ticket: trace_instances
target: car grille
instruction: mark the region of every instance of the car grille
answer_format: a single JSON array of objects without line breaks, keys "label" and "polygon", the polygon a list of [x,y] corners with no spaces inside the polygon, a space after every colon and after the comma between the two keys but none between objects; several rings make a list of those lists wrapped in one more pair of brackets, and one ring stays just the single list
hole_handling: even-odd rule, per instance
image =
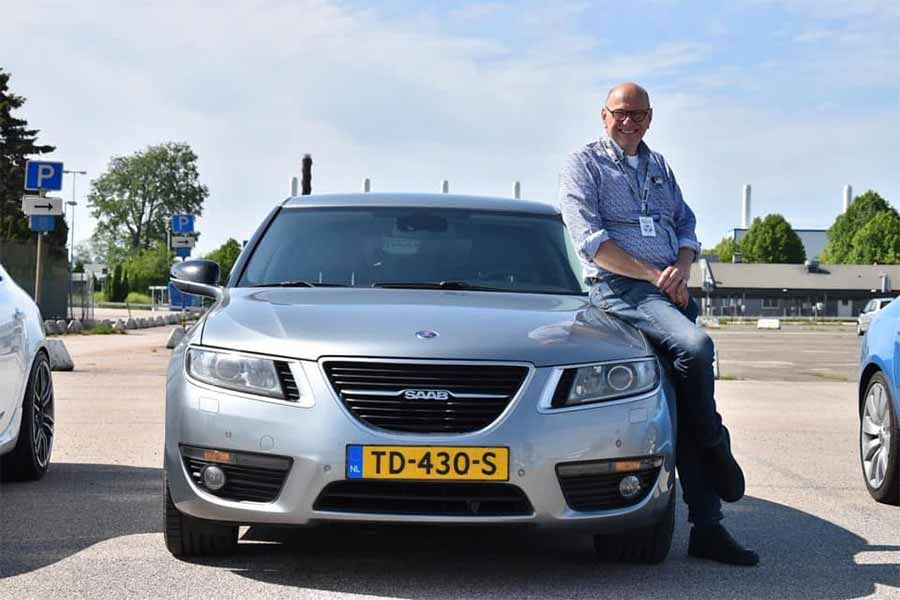
[{"label": "car grille", "polygon": [[360,481],[338,481],[330,484],[324,489],[314,504],[314,509],[324,511],[381,514],[397,514],[439,516],[519,516],[532,514],[533,508],[522,490],[510,484],[488,483],[385,482]]},{"label": "car grille", "polygon": [[[204,460],[184,455],[185,466],[194,483],[204,491],[226,499],[238,501],[272,502],[278,497],[288,473],[290,462],[286,459],[287,468],[280,469],[228,464]],[[210,490],[205,487],[202,480],[202,469],[209,464],[214,464],[224,470],[226,477],[226,483],[222,489],[215,491]]]},{"label": "car grille", "polygon": [[[486,427],[501,414],[518,391],[528,372],[527,367],[494,365],[402,363],[347,361],[328,361],[324,366],[327,377],[343,403],[357,419],[367,424],[391,431],[425,433],[461,433],[477,431]],[[429,398],[411,399],[404,393],[409,390],[416,390],[422,397],[434,392]],[[450,392],[445,399],[443,392]]]},{"label": "car grille", "polygon": [[[636,504],[645,498],[657,479],[660,469],[656,467],[649,470],[614,473],[575,475],[565,475],[557,474],[560,485],[568,506],[574,510],[581,511],[592,511],[622,508]],[[636,475],[641,481],[641,491],[633,498],[623,498],[619,491],[619,485],[622,479],[629,475]]]}]

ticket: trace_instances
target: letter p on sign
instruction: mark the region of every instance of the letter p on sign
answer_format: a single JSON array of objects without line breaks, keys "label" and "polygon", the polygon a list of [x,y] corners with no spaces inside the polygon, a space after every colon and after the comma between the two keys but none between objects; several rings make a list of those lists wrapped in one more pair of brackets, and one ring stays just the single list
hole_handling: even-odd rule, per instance
[{"label": "letter p on sign", "polygon": [[26,161],[25,190],[36,190],[57,191],[62,189],[63,167],[63,162],[33,161]]}]

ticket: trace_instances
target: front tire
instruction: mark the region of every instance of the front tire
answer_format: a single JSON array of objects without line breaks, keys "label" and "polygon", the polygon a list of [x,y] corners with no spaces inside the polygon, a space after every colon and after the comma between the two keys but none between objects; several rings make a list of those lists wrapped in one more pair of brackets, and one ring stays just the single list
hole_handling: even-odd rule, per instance
[{"label": "front tire", "polygon": [[22,418],[17,443],[12,451],[0,459],[0,472],[5,480],[20,481],[39,480],[44,476],[49,466],[52,452],[55,422],[55,407],[53,385],[49,360],[44,353],[40,351],[33,363],[22,404]]},{"label": "front tire", "polygon": [[878,502],[894,505],[900,505],[900,440],[898,434],[898,421],[890,384],[882,372],[876,372],[868,382],[862,408],[860,420],[860,458],[865,482],[870,495]]},{"label": "front tire", "polygon": [[670,493],[669,503],[665,514],[655,525],[644,528],[628,530],[624,532],[615,534],[598,534],[594,536],[594,546],[600,560],[609,561],[635,563],[658,564],[665,560],[671,548],[675,521],[675,504],[676,494],[674,488]]},{"label": "front tire", "polygon": [[220,556],[230,554],[236,550],[238,542],[238,526],[231,524],[198,519],[182,513],[176,507],[171,497],[167,477],[164,481],[164,537],[167,548],[173,556],[181,558],[196,556]]}]

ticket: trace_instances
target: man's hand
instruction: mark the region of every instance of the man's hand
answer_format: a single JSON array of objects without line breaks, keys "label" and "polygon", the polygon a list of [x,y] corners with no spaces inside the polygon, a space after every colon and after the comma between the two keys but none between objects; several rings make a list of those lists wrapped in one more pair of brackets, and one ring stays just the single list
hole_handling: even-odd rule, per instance
[{"label": "man's hand", "polygon": [[665,294],[669,296],[673,303],[682,308],[686,308],[688,304],[690,296],[687,288],[693,256],[693,251],[684,247],[679,253],[679,258],[675,263],[662,271],[655,282],[658,288],[662,290]]}]

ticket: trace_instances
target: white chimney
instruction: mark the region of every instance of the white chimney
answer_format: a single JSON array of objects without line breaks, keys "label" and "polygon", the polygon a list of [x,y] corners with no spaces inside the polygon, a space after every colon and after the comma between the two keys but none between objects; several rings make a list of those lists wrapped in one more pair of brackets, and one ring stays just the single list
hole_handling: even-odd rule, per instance
[{"label": "white chimney", "polygon": [[290,195],[293,197],[298,195],[299,181],[297,177],[291,177],[290,184]]},{"label": "white chimney", "polygon": [[751,205],[751,185],[746,183],[743,187],[742,200],[742,229],[748,229],[750,225]]},{"label": "white chimney", "polygon": [[513,196],[516,200],[521,198],[521,185],[519,181],[515,181],[513,185]]},{"label": "white chimney", "polygon": [[363,192],[368,194],[371,190],[371,182],[369,178],[365,178],[363,181]]},{"label": "white chimney", "polygon": [[441,185],[441,193],[445,193],[443,194],[449,193],[449,181],[447,180],[442,180]]},{"label": "white chimney", "polygon": [[844,186],[843,191],[843,208],[842,213],[846,213],[848,210],[852,201],[852,186],[848,184]]}]

